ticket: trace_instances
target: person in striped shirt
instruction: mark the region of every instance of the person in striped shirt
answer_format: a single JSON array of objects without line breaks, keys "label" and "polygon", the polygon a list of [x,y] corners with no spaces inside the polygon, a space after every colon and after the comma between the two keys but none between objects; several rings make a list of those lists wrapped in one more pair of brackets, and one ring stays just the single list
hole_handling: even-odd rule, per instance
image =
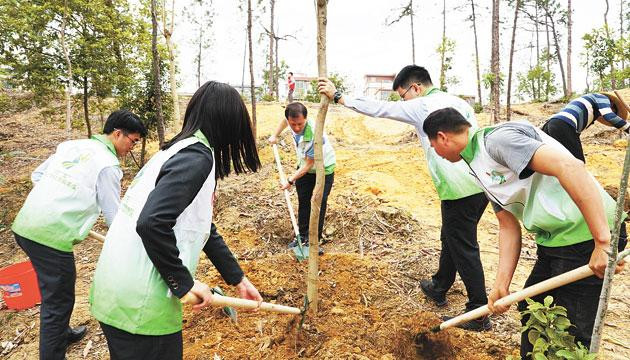
[{"label": "person in striped shirt", "polygon": [[628,117],[628,112],[614,93],[604,92],[606,93],[590,93],[573,100],[568,104],[559,112],[554,115],[543,125],[542,130],[549,135],[558,141],[566,148],[577,158],[585,163],[585,158],[580,140],[580,136],[583,131],[597,121],[609,126],[615,127],[628,133],[630,130],[630,124],[626,120]]}]

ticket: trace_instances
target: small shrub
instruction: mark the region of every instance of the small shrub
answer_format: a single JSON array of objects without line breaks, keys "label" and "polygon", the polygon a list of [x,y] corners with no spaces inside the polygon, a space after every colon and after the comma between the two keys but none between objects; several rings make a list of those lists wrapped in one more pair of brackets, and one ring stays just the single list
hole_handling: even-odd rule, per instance
[{"label": "small shrub", "polygon": [[[550,296],[546,296],[543,304],[536,302],[528,298],[526,300],[528,304],[527,310],[521,312],[521,316],[529,315],[529,319],[521,331],[525,332],[529,330],[528,336],[528,340],[533,346],[533,351],[527,354],[534,360],[560,360],[564,359],[569,360],[593,360],[597,358],[597,354],[589,352],[587,348],[579,342],[576,345],[574,336],[570,335],[567,329],[572,326],[567,316],[567,309],[561,306],[552,305],[554,299]],[[508,360],[516,359],[509,355]]]},{"label": "small shrub", "polygon": [[392,92],[391,92],[388,98],[388,101],[397,101],[401,100],[401,98],[399,94],[395,91],[394,91]]},{"label": "small shrub", "polygon": [[481,113],[483,111],[483,107],[481,103],[477,102],[475,102],[473,106],[473,109],[476,114]]}]

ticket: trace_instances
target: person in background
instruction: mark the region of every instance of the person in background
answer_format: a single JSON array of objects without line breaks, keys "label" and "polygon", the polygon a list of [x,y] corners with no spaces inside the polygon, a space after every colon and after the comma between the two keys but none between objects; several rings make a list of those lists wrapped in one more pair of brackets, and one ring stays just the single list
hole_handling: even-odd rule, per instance
[{"label": "person in background", "polygon": [[39,359],[64,359],[67,346],[82,339],[87,331],[86,325],[70,329],[69,324],[75,301],[76,268],[74,260],[73,247],[85,238],[102,212],[107,226],[111,225],[119,207],[122,172],[118,158],[126,155],[148,131],[136,115],[126,110],[119,110],[110,114],[104,126],[103,135],[96,135],[89,139],[71,140],[59,144],[55,152],[32,173],[33,188],[19,212],[12,226],[16,241],[29,257],[37,274],[38,284],[42,298],[40,312]]},{"label": "person in background", "polygon": [[229,175],[232,167],[237,174],[257,170],[261,167],[247,109],[237,90],[227,84],[211,81],[201,86],[192,97],[187,107],[181,132],[162,147],[138,173],[130,185],[121,203],[121,207],[110,228],[95,270],[90,296],[91,312],[99,322],[107,341],[111,359],[183,359],[182,322],[182,297],[201,300],[192,309],[199,309],[209,305],[213,299],[209,286],[193,278],[201,251],[205,252],[226,283],[234,286],[242,298],[262,301],[260,294],[245,275],[213,223],[213,197],[216,181]]},{"label": "person in background", "polygon": [[[302,245],[308,246],[309,240],[309,226],[311,207],[311,199],[316,180],[316,175],[314,165],[314,142],[315,124],[307,119],[307,108],[301,103],[295,102],[288,105],[285,109],[285,119],[281,120],[275,132],[269,139],[270,144],[276,144],[278,137],[288,125],[291,129],[292,135],[296,145],[297,171],[287,178],[287,183],[281,185],[281,190],[288,189],[295,184],[299,202],[298,215],[299,236]],[[318,241],[322,240],[323,229],[327,204],[327,200],[333,186],[336,161],[334,149],[328,138],[325,134],[323,140],[323,150],[325,177],[324,188],[319,216]],[[290,248],[297,246],[297,238],[289,244]],[[320,246],[320,255],[323,253]]]},{"label": "person in background", "polygon": [[295,88],[295,82],[294,77],[292,71],[291,73],[290,71],[287,79],[288,89],[288,96],[287,101],[289,104],[293,102],[293,95]]}]

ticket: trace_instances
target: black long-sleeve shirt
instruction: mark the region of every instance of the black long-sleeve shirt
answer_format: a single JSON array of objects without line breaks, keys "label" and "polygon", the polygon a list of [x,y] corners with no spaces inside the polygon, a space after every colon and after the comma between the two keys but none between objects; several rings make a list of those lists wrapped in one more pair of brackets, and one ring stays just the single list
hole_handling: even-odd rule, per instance
[{"label": "black long-sleeve shirt", "polygon": [[[194,281],[189,271],[183,264],[179,257],[179,250],[176,245],[176,239],[173,228],[179,215],[190,205],[202,187],[210,173],[213,165],[213,157],[211,152],[204,144],[196,143],[181,150],[164,163],[158,175],[155,188],[150,193],[138,219],[136,230],[142,241],[148,256],[174,295],[181,298],[192,288]],[[242,279],[244,274],[233,255],[218,232],[215,225],[211,223],[211,232],[208,240],[203,250],[226,282],[231,285],[237,285]]]}]

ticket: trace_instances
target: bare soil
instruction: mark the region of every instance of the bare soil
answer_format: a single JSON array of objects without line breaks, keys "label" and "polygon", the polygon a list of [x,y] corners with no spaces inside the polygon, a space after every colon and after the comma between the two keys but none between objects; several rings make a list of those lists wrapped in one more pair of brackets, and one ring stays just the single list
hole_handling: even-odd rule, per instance
[{"label": "bare soil", "polygon": [[[279,359],[304,358],[331,359],[503,359],[510,354],[516,354],[520,338],[518,315],[514,309],[505,314],[493,317],[493,330],[479,334],[452,328],[429,336],[429,341],[419,348],[413,340],[418,332],[425,332],[440,322],[439,316],[460,314],[467,299],[459,278],[448,294],[449,305],[439,309],[423,297],[418,283],[436,270],[439,254],[440,205],[425,164],[423,153],[411,128],[388,120],[366,118],[340,107],[331,106],[327,120],[327,131],[334,142],[338,163],[326,218],[324,254],[320,259],[320,304],[317,316],[299,316],[239,311],[236,325],[216,307],[196,313],[187,308],[184,315],[184,355],[186,359]],[[279,103],[265,103],[258,106],[259,151],[263,167],[258,173],[230,177],[219,183],[215,222],[249,278],[267,301],[302,308],[306,291],[306,262],[298,263],[286,247],[293,235],[284,198],[278,188],[278,178],[271,149],[265,140],[282,117],[283,109]],[[29,173],[53,151],[57,143],[65,139],[60,116],[50,118],[49,113],[34,109],[0,118],[0,264],[0,268],[27,258],[15,244],[9,226],[30,188]],[[88,324],[88,336],[68,350],[68,359],[108,359],[107,345],[97,323],[89,314],[88,291],[101,244],[88,238],[74,249],[77,268],[76,303],[71,324]],[[583,135],[588,166],[600,182],[613,193],[618,189],[624,150],[617,142],[618,135],[597,124]],[[25,311],[0,310],[0,357],[11,359],[31,359],[37,357],[38,311],[36,307]],[[625,296],[630,286],[626,270],[616,277],[606,325],[603,347],[606,359],[625,359],[630,357],[629,304]],[[489,207],[479,225],[479,239],[488,290],[494,281],[498,260],[496,219]],[[535,243],[527,234],[512,289],[521,289],[535,259]],[[527,104],[514,107],[538,125],[559,108],[561,104]],[[196,276],[209,284],[221,286],[228,295],[235,295],[233,289],[225,285],[211,263],[203,256]],[[290,136],[286,136],[280,148],[286,173],[295,168]],[[138,169],[127,160],[125,167],[125,185]],[[310,116],[315,117],[318,107],[309,105]],[[478,116],[481,123],[487,122],[488,114]],[[9,350],[8,341],[17,346]],[[78,130],[73,138],[83,136]],[[624,94],[630,98],[630,88]],[[298,197],[293,196],[294,208]]]}]

